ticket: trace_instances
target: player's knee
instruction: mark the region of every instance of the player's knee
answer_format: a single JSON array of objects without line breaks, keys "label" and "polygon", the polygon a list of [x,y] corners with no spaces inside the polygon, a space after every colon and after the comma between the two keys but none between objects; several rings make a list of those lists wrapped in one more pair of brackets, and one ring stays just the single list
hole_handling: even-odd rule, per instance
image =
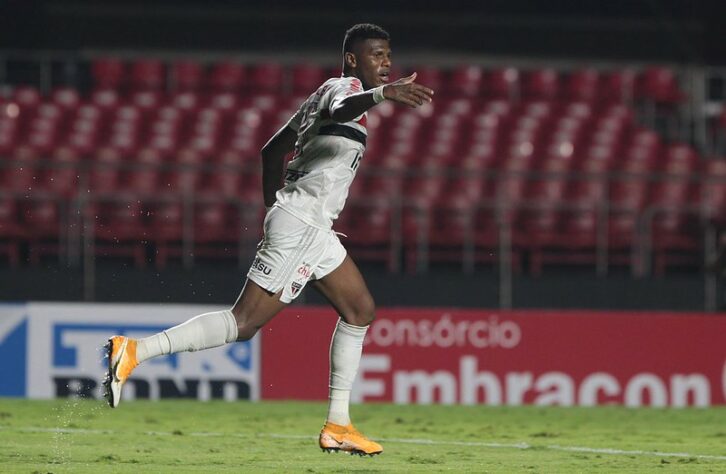
[{"label": "player's knee", "polygon": [[357,326],[368,326],[375,320],[375,303],[373,298],[369,295],[358,299],[349,311],[342,315],[345,322]]},{"label": "player's knee", "polygon": [[260,328],[259,326],[253,323],[251,319],[245,312],[240,310],[236,311],[233,310],[233,314],[234,314],[237,325],[237,332],[238,330],[237,341],[239,342],[248,340],[252,338],[257,332]]}]

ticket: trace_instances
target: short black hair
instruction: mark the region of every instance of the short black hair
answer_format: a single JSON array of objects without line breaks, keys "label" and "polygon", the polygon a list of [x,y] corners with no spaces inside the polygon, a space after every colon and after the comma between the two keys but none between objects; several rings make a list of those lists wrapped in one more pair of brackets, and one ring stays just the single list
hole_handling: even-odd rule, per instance
[{"label": "short black hair", "polygon": [[363,23],[361,24],[357,24],[348,29],[346,32],[343,44],[343,55],[347,52],[352,52],[353,45],[357,42],[369,39],[381,39],[390,41],[390,36],[384,29],[376,25],[368,23]]}]

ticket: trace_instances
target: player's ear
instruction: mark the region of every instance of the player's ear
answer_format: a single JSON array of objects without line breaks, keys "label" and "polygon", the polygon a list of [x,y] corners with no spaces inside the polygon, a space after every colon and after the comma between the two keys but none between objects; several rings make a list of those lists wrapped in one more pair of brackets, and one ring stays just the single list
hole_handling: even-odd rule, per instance
[{"label": "player's ear", "polygon": [[346,52],[345,54],[344,52],[344,61],[347,66],[351,68],[355,68],[356,67],[357,61],[354,53],[350,52]]}]

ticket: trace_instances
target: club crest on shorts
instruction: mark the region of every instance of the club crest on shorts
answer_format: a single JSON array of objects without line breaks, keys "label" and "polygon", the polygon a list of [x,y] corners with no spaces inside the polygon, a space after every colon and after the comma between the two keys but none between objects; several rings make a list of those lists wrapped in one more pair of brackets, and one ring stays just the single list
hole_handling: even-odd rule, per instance
[{"label": "club crest on shorts", "polygon": [[300,283],[296,281],[293,281],[291,284],[291,291],[292,295],[296,295],[302,288],[304,286]]}]

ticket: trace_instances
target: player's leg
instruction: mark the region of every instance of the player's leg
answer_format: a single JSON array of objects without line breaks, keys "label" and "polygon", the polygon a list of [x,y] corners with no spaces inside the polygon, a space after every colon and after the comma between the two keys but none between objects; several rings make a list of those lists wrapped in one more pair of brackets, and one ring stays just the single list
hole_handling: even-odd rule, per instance
[{"label": "player's leg", "polygon": [[349,415],[350,394],[360,361],[364,339],[369,325],[374,320],[375,308],[373,299],[358,268],[350,257],[346,256],[342,263],[328,275],[313,283],[315,287],[331,304],[337,311],[341,318],[338,322],[332,338],[330,350],[330,364],[329,407],[327,420],[320,436],[320,446],[325,450],[343,450],[358,454],[377,454],[383,451],[381,445],[368,439],[353,428]]},{"label": "player's leg", "polygon": [[109,339],[106,349],[109,360],[107,377],[104,383],[109,404],[114,408],[119,404],[122,386],[138,364],[150,358],[179,352],[203,350],[220,346],[231,342],[248,340],[253,337],[257,330],[276,315],[286,304],[279,302],[279,294],[272,294],[248,279],[233,308],[198,315],[178,325],[146,338],[137,340],[123,336],[115,336]]}]

